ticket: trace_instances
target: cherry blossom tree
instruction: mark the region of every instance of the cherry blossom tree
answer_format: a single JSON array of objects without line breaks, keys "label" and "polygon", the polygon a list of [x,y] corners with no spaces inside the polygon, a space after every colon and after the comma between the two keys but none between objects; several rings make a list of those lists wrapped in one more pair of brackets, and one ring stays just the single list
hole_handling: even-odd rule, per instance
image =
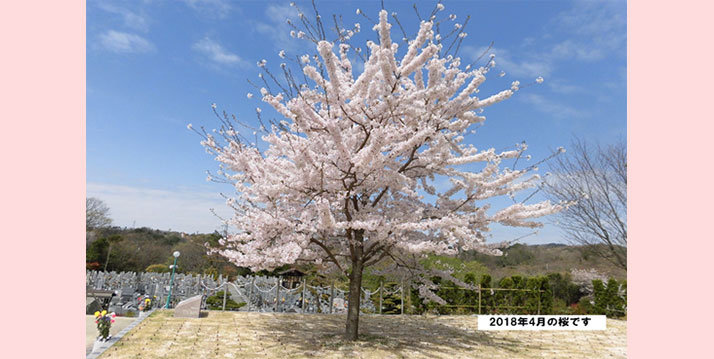
[{"label": "cherry blossom tree", "polygon": [[[306,81],[298,84],[289,65],[281,65],[285,80],[278,80],[267,70],[261,90],[262,99],[284,118],[266,125],[257,109],[260,128],[254,128],[254,141],[245,136],[237,118],[215,112],[224,124],[218,131],[195,130],[204,137],[202,143],[220,164],[219,175],[234,186],[236,195],[226,198],[236,214],[229,221],[236,231],[222,241],[220,253],[239,266],[258,270],[305,262],[340,271],[349,278],[348,313],[345,336],[349,340],[357,340],[362,274],[365,268],[386,259],[406,268],[416,268],[412,258],[426,253],[451,254],[470,249],[499,256],[502,244],[486,244],[485,235],[492,223],[520,227],[537,227],[542,224],[531,219],[560,211],[564,205],[546,201],[533,204],[517,203],[492,211],[488,199],[512,194],[536,186],[539,179],[532,166],[521,170],[501,167],[502,161],[521,157],[525,144],[503,151],[480,149],[464,141],[466,135],[485,120],[481,110],[511,97],[520,87],[515,81],[510,88],[483,98],[476,95],[494,63],[492,55],[484,66],[462,68],[461,59],[454,55],[466,33],[458,22],[446,37],[435,31],[438,13],[445,7],[439,3],[435,10],[421,22],[417,35],[409,42],[404,34],[405,51],[393,40],[388,11],[381,10],[373,28],[379,40],[366,42],[367,55],[348,41],[361,29],[359,24],[345,30],[334,17],[336,38],[330,40],[318,11],[312,23],[300,12],[305,32],[295,26],[294,37],[314,42],[317,54],[294,57]],[[419,289],[424,296],[433,295],[427,283]],[[451,182],[447,189],[436,184],[445,177]],[[364,61],[358,72],[354,63],[356,56]],[[280,92],[268,86],[271,79]],[[444,19],[453,22],[454,14]],[[394,13],[393,20],[402,27]]]}]

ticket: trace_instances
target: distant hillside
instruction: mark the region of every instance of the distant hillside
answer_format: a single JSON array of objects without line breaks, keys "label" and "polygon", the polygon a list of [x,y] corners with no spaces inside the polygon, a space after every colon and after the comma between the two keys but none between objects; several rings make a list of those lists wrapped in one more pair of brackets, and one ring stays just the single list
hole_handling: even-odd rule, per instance
[{"label": "distant hillside", "polygon": [[554,272],[569,272],[573,269],[594,269],[598,272],[617,279],[626,279],[626,272],[603,259],[594,255],[593,250],[586,247],[553,243],[541,245],[534,245],[516,244],[504,250],[504,255],[496,257],[473,252],[464,252],[458,257],[465,261],[475,260],[487,267],[491,275],[495,278],[499,278],[512,275],[541,275]]},{"label": "distant hillside", "polygon": [[[103,270],[109,254],[107,270],[124,271],[146,271],[151,265],[153,271],[168,271],[168,266],[173,263],[172,253],[177,250],[181,252],[178,263],[180,272],[209,273],[228,275],[245,274],[249,270],[235,266],[217,254],[207,255],[204,243],[209,243],[215,246],[221,237],[220,233],[204,234],[190,234],[157,230],[148,228],[139,228],[133,229],[113,227],[87,233],[86,268]],[[443,256],[431,256],[426,262],[439,262],[459,269],[458,278],[468,272],[479,275],[488,273],[495,279],[513,275],[524,275],[531,276],[557,272],[566,273],[574,269],[594,269],[601,274],[618,279],[626,279],[626,272],[596,256],[589,250],[583,247],[552,243],[541,245],[531,245],[517,244],[504,250],[505,256],[489,256],[474,252],[463,252],[456,259]],[[275,271],[279,271],[291,266],[284,266]],[[377,267],[388,266],[386,262]],[[366,274],[372,272],[371,268]]]},{"label": "distant hillside", "polygon": [[112,227],[92,231],[87,234],[86,261],[88,269],[95,269],[102,270],[106,266],[108,271],[130,271],[141,272],[146,271],[151,266],[151,271],[168,271],[174,259],[172,255],[173,251],[179,251],[178,270],[184,273],[211,273],[227,275],[234,275],[245,272],[217,254],[207,255],[206,243],[216,247],[221,236],[218,232],[207,234],[190,234],[178,232],[157,230],[148,228],[126,228]]}]

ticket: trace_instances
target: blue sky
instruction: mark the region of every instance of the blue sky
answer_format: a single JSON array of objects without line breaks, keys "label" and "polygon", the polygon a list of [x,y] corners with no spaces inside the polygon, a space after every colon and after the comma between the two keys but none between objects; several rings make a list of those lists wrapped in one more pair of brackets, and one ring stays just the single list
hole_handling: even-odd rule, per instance
[{"label": "blue sky", "polygon": [[[307,42],[291,39],[285,19],[296,15],[286,1],[162,0],[140,1],[87,1],[87,103],[86,136],[87,194],[108,202],[115,225],[158,228],[192,232],[209,232],[222,226],[210,209],[224,216],[230,215],[219,193],[231,193],[231,187],[206,181],[206,170],[216,170],[217,164],[199,145],[200,138],[185,127],[188,123],[213,129],[217,123],[211,109],[211,103],[249,123],[255,121],[255,107],[262,107],[266,116],[272,112],[255,97],[248,100],[246,93],[255,91],[246,80],[259,81],[256,62],[264,58],[274,71],[282,60],[277,55],[281,49],[294,56],[314,51]],[[509,87],[512,81],[531,82],[538,76],[545,77],[545,83],[520,90],[513,98],[485,110],[486,122],[469,141],[479,148],[504,148],[525,140],[534,159],[543,158],[560,145],[567,147],[574,136],[605,144],[626,138],[626,1],[445,1],[443,15],[456,14],[460,24],[468,13],[472,17],[466,29],[468,35],[459,53],[467,64],[477,57],[493,40],[497,66],[489,75],[482,91],[487,94]],[[362,39],[375,39],[368,20],[354,13],[358,7],[374,20],[381,6],[379,1],[317,1],[322,16],[341,13],[346,24],[362,23]],[[386,10],[397,13],[408,33],[416,33],[418,22],[410,1],[385,1]],[[527,243],[563,242],[559,230],[549,224],[536,235],[522,240]],[[493,240],[513,239],[529,231],[494,228]],[[436,2],[416,1],[422,12],[430,11]],[[310,9],[309,3],[296,1],[302,9]]]}]

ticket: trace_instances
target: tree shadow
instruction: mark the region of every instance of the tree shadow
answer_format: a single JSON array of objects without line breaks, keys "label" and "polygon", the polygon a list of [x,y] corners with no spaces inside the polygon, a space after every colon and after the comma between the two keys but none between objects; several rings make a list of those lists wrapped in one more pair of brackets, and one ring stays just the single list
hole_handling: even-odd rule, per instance
[{"label": "tree shadow", "polygon": [[266,314],[251,324],[256,330],[266,336],[265,341],[276,341],[282,346],[287,346],[307,354],[328,354],[332,352],[342,354],[358,352],[367,348],[372,352],[399,357],[410,357],[415,355],[428,358],[460,357],[467,353],[490,348],[489,352],[498,351],[508,356],[518,353],[525,345],[530,349],[539,349],[538,345],[528,344],[516,339],[499,336],[486,332],[476,330],[476,317],[472,317],[473,323],[464,327],[459,327],[459,323],[463,323],[463,318],[443,318],[420,316],[360,315],[360,336],[357,342],[346,341],[343,337],[346,320],[346,315],[308,314]]}]

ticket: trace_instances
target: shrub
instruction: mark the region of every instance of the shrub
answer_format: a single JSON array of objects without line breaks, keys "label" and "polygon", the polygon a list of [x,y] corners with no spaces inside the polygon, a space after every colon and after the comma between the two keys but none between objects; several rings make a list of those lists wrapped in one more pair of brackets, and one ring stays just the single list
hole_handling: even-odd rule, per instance
[{"label": "shrub", "polygon": [[606,285],[600,280],[593,280],[593,314],[598,314],[605,315],[609,317],[620,317],[626,315],[626,281],[619,283],[617,280],[610,278]]},{"label": "shrub", "polygon": [[581,297],[581,298],[577,304],[578,308],[581,312],[583,314],[597,314],[594,308],[594,300],[593,296],[589,295],[585,296]]},{"label": "shrub", "polygon": [[552,290],[552,296],[561,300],[564,301],[567,306],[578,303],[580,299],[584,294],[580,286],[572,281],[572,276],[568,273],[564,274],[558,273],[551,273],[547,275],[547,279]]},{"label": "shrub", "polygon": [[[400,314],[402,302],[401,297],[401,293],[396,292],[391,294],[398,288],[398,283],[384,283],[384,289],[386,292],[390,292],[390,294],[383,294],[382,301],[382,314]],[[376,293],[371,296],[375,306],[379,306],[379,293]],[[376,311],[379,312],[379,308],[376,308]]]},{"label": "shrub", "polygon": [[167,265],[163,264],[152,264],[145,269],[146,272],[163,273],[169,272],[169,268]]},{"label": "shrub", "polygon": [[[206,304],[210,310],[223,310],[223,301],[224,291],[218,291],[215,295],[211,296],[206,299]],[[244,302],[238,303],[231,299],[230,293],[228,293],[226,299],[226,310],[237,310],[247,304]]]}]

